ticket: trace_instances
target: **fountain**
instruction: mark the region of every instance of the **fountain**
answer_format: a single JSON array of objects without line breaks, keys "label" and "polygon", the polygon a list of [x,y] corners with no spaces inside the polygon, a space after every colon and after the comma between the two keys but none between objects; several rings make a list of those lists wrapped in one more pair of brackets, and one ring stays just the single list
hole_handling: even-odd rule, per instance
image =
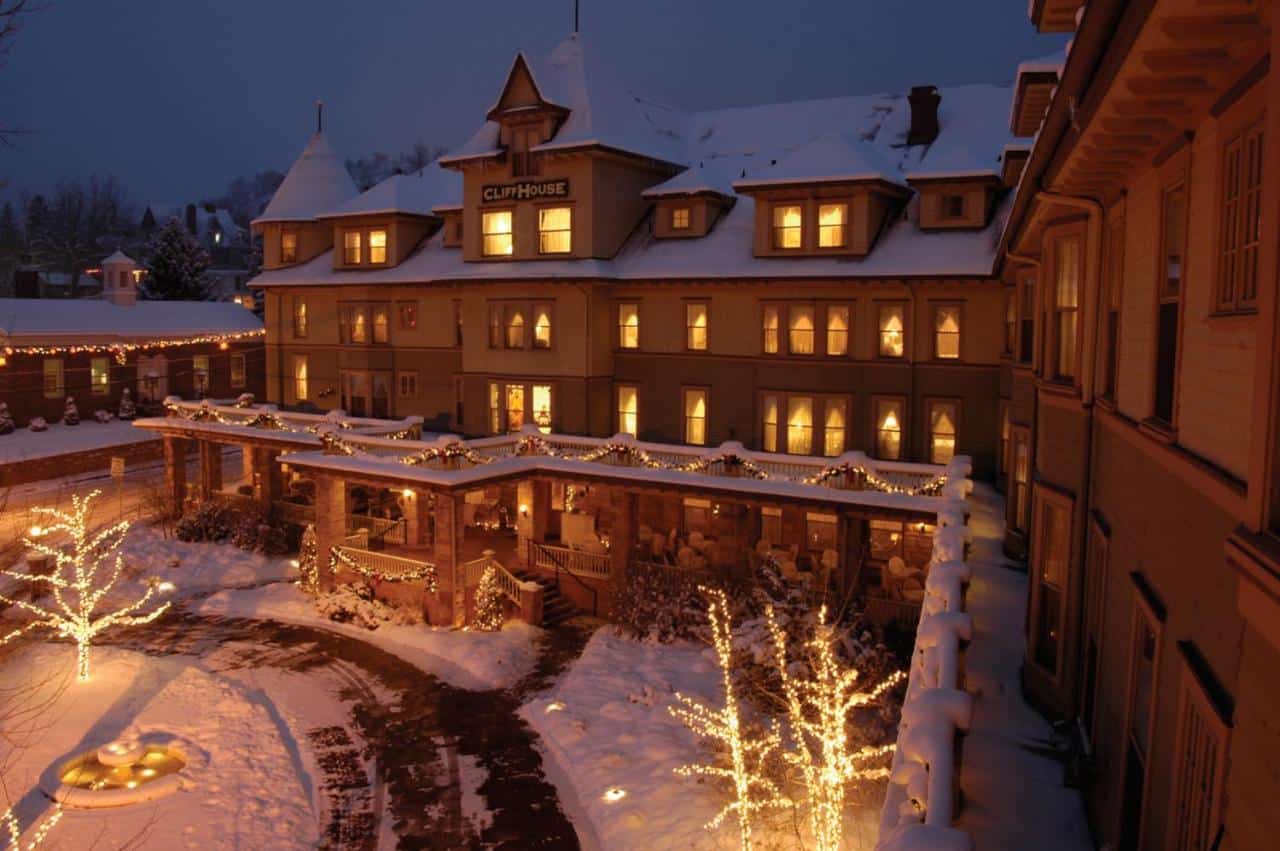
[{"label": "fountain", "polygon": [[162,744],[144,743],[135,739],[122,739],[107,744],[73,758],[62,765],[57,772],[59,786],[54,795],[57,801],[67,807],[80,808],[94,808],[120,806],[154,800],[177,791],[183,784],[183,772],[192,762],[176,741]]}]

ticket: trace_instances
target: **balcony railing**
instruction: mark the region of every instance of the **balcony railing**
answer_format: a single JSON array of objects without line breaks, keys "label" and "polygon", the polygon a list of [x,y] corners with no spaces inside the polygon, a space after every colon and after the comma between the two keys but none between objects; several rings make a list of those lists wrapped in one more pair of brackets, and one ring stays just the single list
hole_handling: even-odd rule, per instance
[{"label": "balcony railing", "polygon": [[351,543],[352,538],[348,538],[346,543],[333,547],[340,555],[340,560],[349,560],[363,573],[371,574],[379,578],[390,581],[412,577],[421,577],[425,571],[434,571],[435,567],[432,563],[402,557],[379,551],[372,551]]},{"label": "balcony railing", "polygon": [[558,546],[548,545],[529,541],[529,552],[531,566],[537,569],[551,572],[562,571],[578,577],[608,580],[610,574],[611,557],[607,554],[595,554]]}]

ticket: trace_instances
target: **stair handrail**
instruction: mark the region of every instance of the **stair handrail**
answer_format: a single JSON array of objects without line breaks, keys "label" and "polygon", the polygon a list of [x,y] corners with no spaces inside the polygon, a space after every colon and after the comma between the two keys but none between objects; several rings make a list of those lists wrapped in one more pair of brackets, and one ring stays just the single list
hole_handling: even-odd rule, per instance
[{"label": "stair handrail", "polygon": [[483,574],[490,566],[494,569],[498,586],[508,598],[517,605],[521,605],[521,590],[537,588],[537,583],[526,582],[513,574],[495,558],[495,550],[484,550],[479,558],[464,563],[464,573],[466,586],[470,588],[478,585]]},{"label": "stair handrail", "polygon": [[591,613],[593,617],[598,616],[598,595],[597,590],[586,583],[572,571],[562,565],[559,556],[560,552],[569,552],[571,551],[548,547],[529,538],[528,542],[529,550],[527,558],[529,565],[536,568],[539,564],[538,555],[543,556],[553,567],[557,590],[560,589],[561,582],[560,577],[562,573],[572,578],[578,586],[590,593],[592,602]]}]

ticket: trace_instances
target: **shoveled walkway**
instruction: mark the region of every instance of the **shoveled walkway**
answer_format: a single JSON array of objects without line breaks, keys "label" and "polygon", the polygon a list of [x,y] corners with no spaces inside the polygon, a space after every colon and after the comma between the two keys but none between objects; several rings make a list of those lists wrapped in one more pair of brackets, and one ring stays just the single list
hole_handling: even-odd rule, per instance
[{"label": "shoveled walkway", "polygon": [[1020,693],[1020,670],[1024,653],[1023,623],[1027,598],[1027,577],[1002,555],[1004,499],[987,485],[979,485],[969,501],[974,538],[971,562],[973,573],[967,597],[967,609],[973,618],[974,634],[965,656],[967,689],[976,697],[972,727],[964,741],[960,783],[965,799],[957,825],[971,836],[975,851],[1085,851],[1093,848],[1079,791],[1064,786],[1064,764],[1054,753],[1051,724],[1027,704]]}]

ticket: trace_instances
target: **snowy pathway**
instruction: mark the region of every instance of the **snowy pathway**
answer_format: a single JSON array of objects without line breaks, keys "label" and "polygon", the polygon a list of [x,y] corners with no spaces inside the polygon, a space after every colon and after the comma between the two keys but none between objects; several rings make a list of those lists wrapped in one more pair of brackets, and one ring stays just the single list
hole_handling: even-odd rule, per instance
[{"label": "snowy pathway", "polygon": [[1027,592],[1027,575],[1014,569],[1002,553],[1004,500],[987,485],[979,485],[970,499],[973,546],[973,573],[966,604],[974,623],[974,635],[965,657],[967,689],[976,696],[972,728],[965,739],[960,784],[966,798],[957,825],[971,835],[975,851],[1082,851],[1093,848],[1079,791],[1064,786],[1064,764],[1052,755],[1052,730],[1048,722],[1025,702],[1020,691],[1020,670],[1024,653],[1023,626]]}]

